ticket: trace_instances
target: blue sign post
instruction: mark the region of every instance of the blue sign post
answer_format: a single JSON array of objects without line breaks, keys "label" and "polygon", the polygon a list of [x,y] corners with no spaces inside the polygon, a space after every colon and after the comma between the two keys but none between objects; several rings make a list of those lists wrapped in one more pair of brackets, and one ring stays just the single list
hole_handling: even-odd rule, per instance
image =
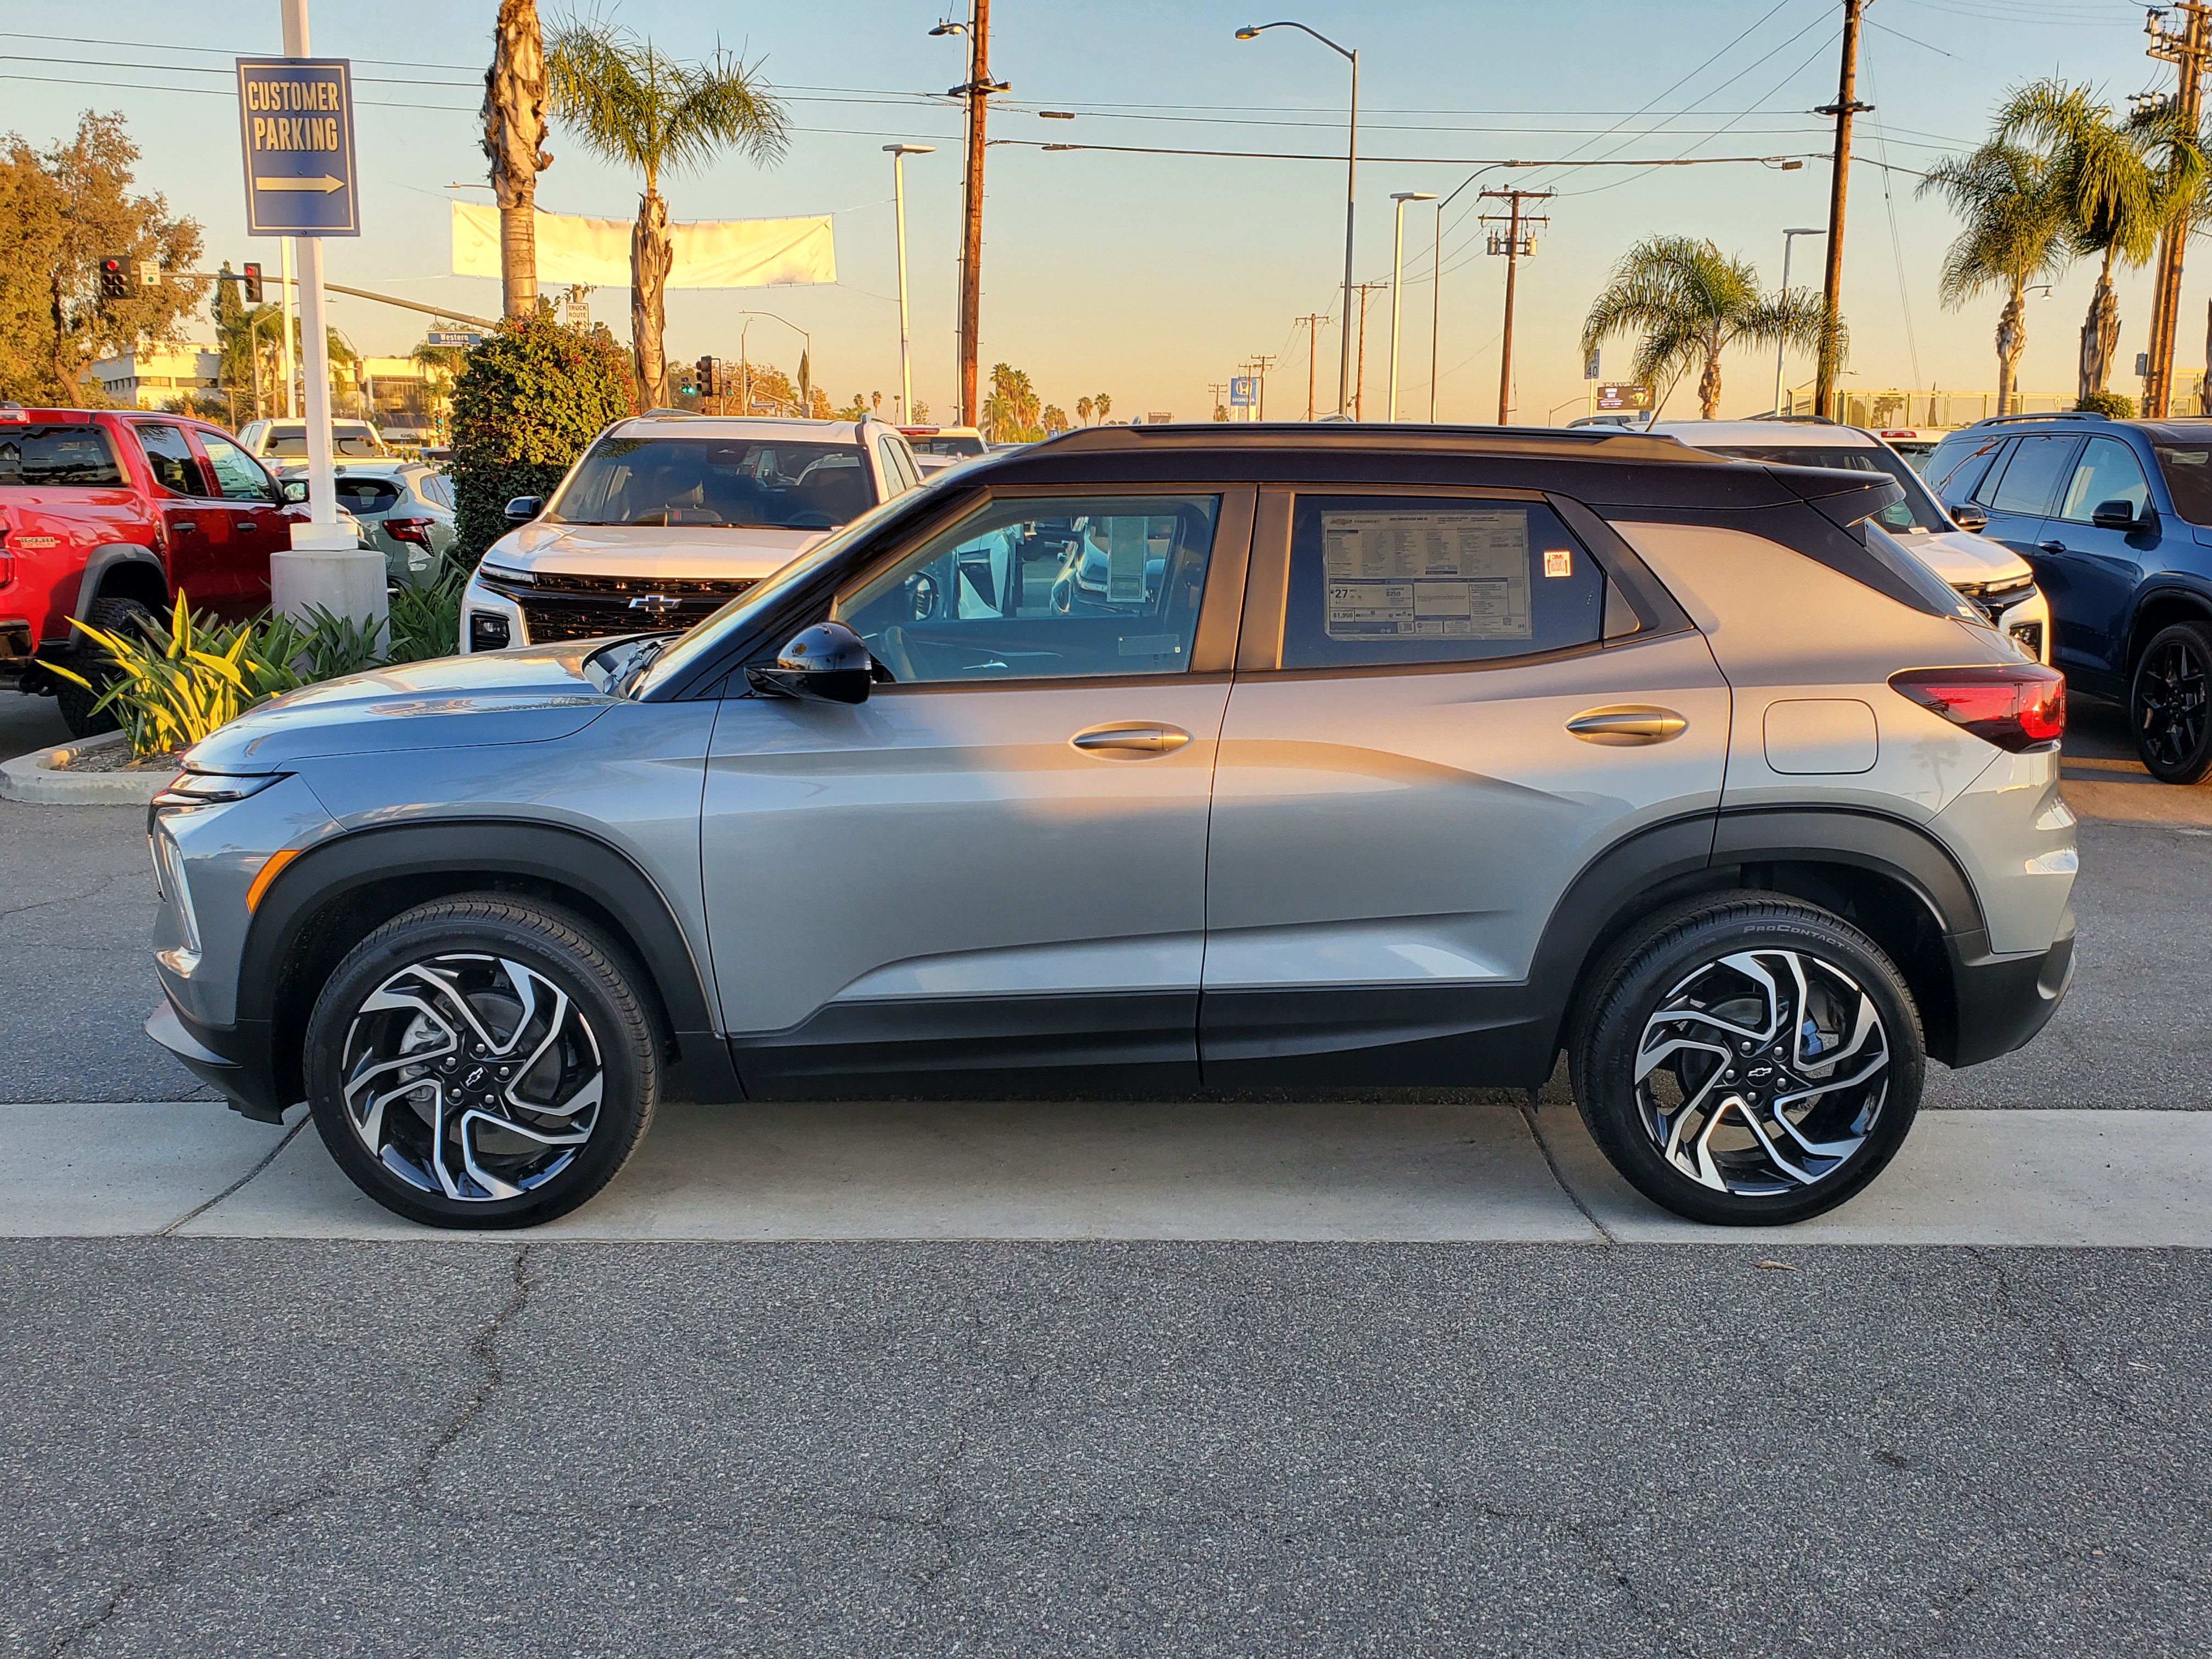
[{"label": "blue sign post", "polygon": [[356,237],[361,234],[349,65],[348,59],[238,58],[237,63],[248,228],[252,236]]}]

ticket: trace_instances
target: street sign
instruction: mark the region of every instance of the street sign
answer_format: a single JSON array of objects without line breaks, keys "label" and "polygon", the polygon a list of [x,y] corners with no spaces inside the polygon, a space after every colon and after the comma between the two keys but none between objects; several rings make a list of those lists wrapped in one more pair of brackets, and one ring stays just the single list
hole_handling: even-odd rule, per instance
[{"label": "street sign", "polygon": [[1600,411],[1644,411],[1652,408],[1654,399],[1651,388],[1646,385],[1619,383],[1599,383],[1595,389],[1595,409]]},{"label": "street sign", "polygon": [[1595,349],[1590,351],[1586,361],[1584,375],[1585,380],[1598,380],[1601,377],[1601,352]]},{"label": "street sign", "polygon": [[1146,415],[1147,423],[1158,425],[1170,423],[1173,419],[1172,411],[1164,410],[1149,410]]},{"label": "street sign", "polygon": [[2147,377],[2149,373],[2149,356],[2148,352],[2140,352],[2136,354],[2135,373],[2138,377]]},{"label": "street sign", "polygon": [[425,343],[428,347],[471,349],[482,343],[484,336],[477,332],[433,330],[427,331]]},{"label": "street sign", "polygon": [[249,234],[258,236],[359,236],[360,232],[349,63],[345,59],[240,58],[236,60]]},{"label": "street sign", "polygon": [[1256,377],[1233,377],[1230,385],[1230,404],[1233,407],[1249,407],[1256,405],[1258,398]]}]

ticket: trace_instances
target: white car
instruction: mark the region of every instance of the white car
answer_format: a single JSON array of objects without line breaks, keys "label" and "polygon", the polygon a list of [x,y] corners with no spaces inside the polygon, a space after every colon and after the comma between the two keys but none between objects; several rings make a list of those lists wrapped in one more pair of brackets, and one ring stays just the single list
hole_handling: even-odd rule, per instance
[{"label": "white car", "polygon": [[[265,461],[305,460],[307,455],[306,421],[300,419],[261,419],[248,422],[239,433],[239,443],[247,453]],[[394,458],[375,428],[367,422],[356,420],[334,420],[330,423],[334,459],[387,459]]]},{"label": "white car", "polygon": [[898,428],[909,442],[922,475],[927,480],[992,452],[976,428],[958,426],[945,427],[908,425]]},{"label": "white car", "polygon": [[465,590],[459,634],[462,653],[691,626],[838,528],[922,483],[911,448],[896,428],[869,416],[842,422],[674,414],[638,416],[611,425],[575,464],[550,501],[522,496],[507,506],[515,527],[489,549]]},{"label": "white car", "polygon": [[1867,430],[1824,422],[1767,419],[1735,421],[1668,421],[1651,426],[1650,432],[1732,458],[1768,463],[1884,473],[1904,489],[1905,499],[1875,516],[1881,524],[2033,659],[2049,664],[2052,641],[2049,605],[2026,562],[2002,544],[1958,527],[1906,459]]}]

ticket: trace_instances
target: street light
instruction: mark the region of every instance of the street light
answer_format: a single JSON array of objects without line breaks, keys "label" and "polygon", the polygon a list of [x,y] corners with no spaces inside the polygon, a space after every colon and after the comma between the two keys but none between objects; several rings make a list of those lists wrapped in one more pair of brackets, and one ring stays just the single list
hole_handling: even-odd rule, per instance
[{"label": "street light", "polygon": [[[801,336],[805,343],[802,359],[803,370],[798,382],[799,398],[799,418],[808,418],[811,386],[811,332],[776,314],[752,309],[745,309],[738,313],[749,319],[757,316],[764,317],[792,328]],[[749,329],[749,322],[741,328],[741,359],[744,353],[744,337]],[[749,386],[741,389],[747,408],[741,413],[750,413]],[[745,377],[749,380],[749,370]]]},{"label": "street light", "polygon": [[1445,210],[1455,197],[1487,172],[1516,164],[1501,161],[1480,167],[1437,204],[1432,261],[1431,374],[1428,417],[1432,425],[1437,420],[1437,411],[1440,319],[1442,220]]},{"label": "street light", "polygon": [[883,146],[884,150],[893,156],[902,381],[901,422],[911,423],[912,398],[908,294],[906,239],[902,177],[902,161],[907,155],[934,153],[934,145],[899,143]]},{"label": "street light", "polygon": [[[1789,289],[1788,281],[1791,252],[1795,238],[1800,235],[1824,235],[1826,228],[1800,228],[1784,229],[1784,257],[1781,288],[1785,298]],[[1778,343],[1778,355],[1773,405],[1775,414],[1781,414],[1786,343]]]},{"label": "street light", "polygon": [[1436,192],[1403,191],[1393,193],[1391,198],[1396,204],[1395,215],[1392,290],[1392,307],[1387,421],[1395,424],[1398,417],[1398,386],[1400,352],[1400,325],[1401,312],[1403,213],[1407,202],[1436,200]]},{"label": "street light", "polygon": [[1235,39],[1247,41],[1272,28],[1291,27],[1302,31],[1345,58],[1351,65],[1344,286],[1346,325],[1340,344],[1339,416],[1348,414],[1352,367],[1352,345],[1349,322],[1353,281],[1358,56],[1357,50],[1347,49],[1303,23],[1285,21],[1258,26],[1249,26],[1235,30]]}]

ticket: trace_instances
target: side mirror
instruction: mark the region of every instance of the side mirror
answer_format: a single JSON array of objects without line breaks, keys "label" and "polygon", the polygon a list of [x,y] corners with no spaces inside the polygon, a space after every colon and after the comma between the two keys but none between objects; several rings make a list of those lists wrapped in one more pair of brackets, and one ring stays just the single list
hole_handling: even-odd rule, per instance
[{"label": "side mirror", "polygon": [[773,666],[750,665],[745,672],[754,690],[766,695],[855,705],[868,699],[875,667],[863,640],[847,624],[831,620],[801,631],[782,649]]},{"label": "side mirror", "polygon": [[516,525],[526,524],[538,517],[543,509],[543,498],[536,496],[520,496],[510,499],[504,509],[504,516],[509,523]]},{"label": "side mirror", "polygon": [[1987,512],[1980,507],[1971,503],[1960,503],[1948,509],[1953,520],[1960,529],[1972,532],[1979,532],[1986,527],[1990,518]]},{"label": "side mirror", "polygon": [[2139,521],[2133,504],[2124,499],[2115,499],[2099,503],[2093,512],[2092,522],[2096,528],[2130,532],[2139,527]]},{"label": "side mirror", "polygon": [[287,504],[295,504],[304,502],[308,499],[309,489],[307,481],[298,479],[284,480],[281,485],[283,499]]}]

